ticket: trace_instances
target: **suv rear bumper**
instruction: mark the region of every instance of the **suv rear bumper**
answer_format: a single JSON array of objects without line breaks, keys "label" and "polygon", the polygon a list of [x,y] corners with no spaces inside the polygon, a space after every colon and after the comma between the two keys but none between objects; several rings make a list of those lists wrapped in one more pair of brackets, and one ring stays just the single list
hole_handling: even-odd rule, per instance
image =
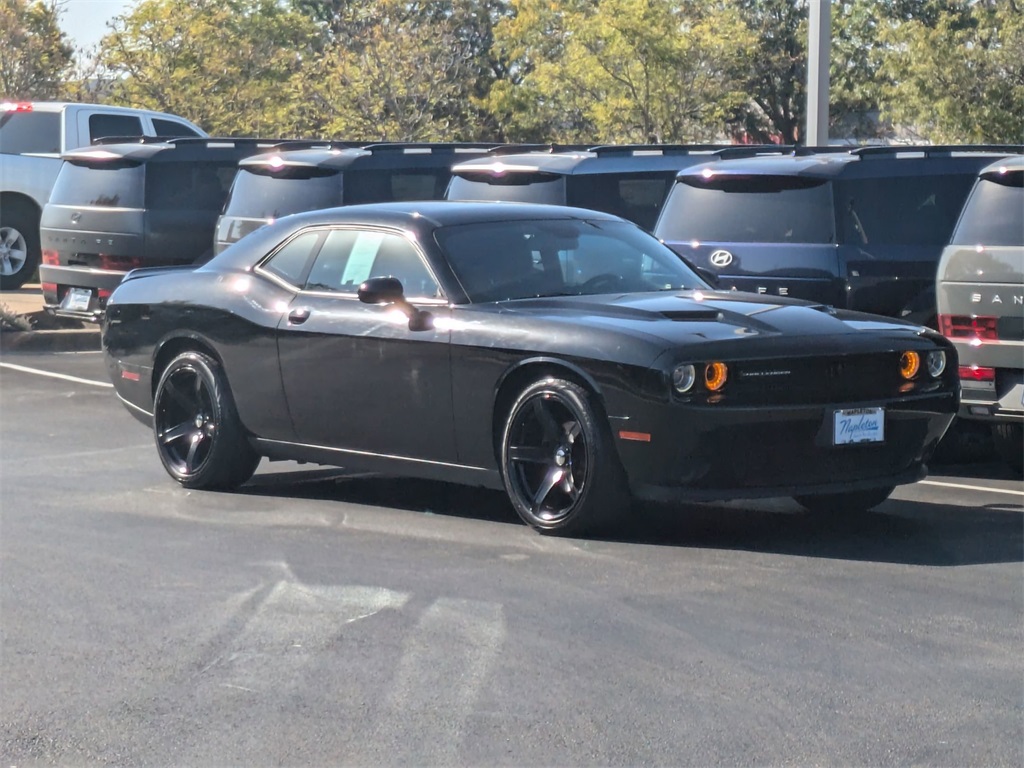
[{"label": "suv rear bumper", "polygon": [[1009,422],[1024,423],[1024,371],[1008,369],[997,369],[995,382],[987,383],[962,381],[962,397],[959,417],[970,420],[993,422]]},{"label": "suv rear bumper", "polygon": [[[39,278],[42,285],[45,311],[60,316],[99,322],[104,313],[107,299],[115,288],[119,285],[127,273],[123,271],[107,270],[85,267],[50,265],[39,265]],[[88,307],[72,306],[68,303],[72,295],[71,289],[84,289],[90,292]]]}]

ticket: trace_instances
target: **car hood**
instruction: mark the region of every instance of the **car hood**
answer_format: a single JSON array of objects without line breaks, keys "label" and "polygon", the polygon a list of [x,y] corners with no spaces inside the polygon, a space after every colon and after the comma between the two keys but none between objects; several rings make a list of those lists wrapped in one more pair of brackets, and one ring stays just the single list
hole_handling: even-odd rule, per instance
[{"label": "car hood", "polygon": [[757,347],[779,354],[814,353],[823,349],[834,350],[838,342],[847,350],[875,348],[922,333],[922,327],[892,319],[848,311],[791,299],[736,292],[684,291],[613,295],[553,297],[521,300],[500,304],[500,311],[516,317],[519,323],[534,318],[554,333],[556,328],[571,334],[571,326],[584,335],[589,332],[626,337],[663,349],[681,345],[706,344],[714,348],[728,345],[722,354],[735,353],[734,344],[742,344],[745,352],[754,353]]}]

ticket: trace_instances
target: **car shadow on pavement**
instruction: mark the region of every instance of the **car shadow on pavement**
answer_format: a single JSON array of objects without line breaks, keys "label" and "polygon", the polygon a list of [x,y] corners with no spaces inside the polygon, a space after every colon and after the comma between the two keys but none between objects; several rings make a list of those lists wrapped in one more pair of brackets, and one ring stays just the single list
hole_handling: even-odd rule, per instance
[{"label": "car shadow on pavement", "polygon": [[[890,498],[873,511],[852,515],[812,514],[787,499],[768,499],[746,503],[671,505],[634,504],[629,519],[612,534],[594,537],[597,541],[686,548],[735,550],[809,557],[933,566],[1024,562],[1024,505],[1000,502],[975,508]],[[524,526],[502,492],[432,481],[346,474],[338,469],[258,474],[239,491],[253,495],[335,501],[458,518],[488,521],[520,528]]]}]

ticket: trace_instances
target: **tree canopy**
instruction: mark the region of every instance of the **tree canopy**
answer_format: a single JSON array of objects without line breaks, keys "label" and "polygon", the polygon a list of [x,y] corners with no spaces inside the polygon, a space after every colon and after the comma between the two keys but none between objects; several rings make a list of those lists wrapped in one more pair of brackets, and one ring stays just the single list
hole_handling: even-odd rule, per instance
[{"label": "tree canopy", "polygon": [[[92,69],[99,80],[73,83],[74,53],[57,26],[61,3],[0,0],[0,17],[13,33],[0,55],[0,84],[6,97],[48,98],[80,90],[106,101],[171,111],[191,118],[213,133],[267,136],[301,135],[364,140],[498,140],[532,142],[678,142],[727,140],[799,142],[805,120],[808,3],[815,0],[439,0],[435,2],[371,0],[142,0],[116,22],[100,44]],[[864,139],[895,134],[942,142],[1023,142],[1024,138],[1024,22],[1018,0],[832,0],[831,135]]]}]

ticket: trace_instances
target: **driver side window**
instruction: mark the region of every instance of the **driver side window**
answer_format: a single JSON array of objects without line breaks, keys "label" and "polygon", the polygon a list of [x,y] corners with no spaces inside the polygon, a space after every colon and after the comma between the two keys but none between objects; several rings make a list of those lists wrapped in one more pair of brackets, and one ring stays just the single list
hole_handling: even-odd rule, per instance
[{"label": "driver side window", "polygon": [[398,235],[376,231],[347,229],[339,229],[329,232],[311,269],[305,285],[306,290],[356,294],[361,283],[371,277],[395,277],[402,282],[406,296],[410,298],[432,298],[440,295],[439,287],[431,275],[418,250],[406,239]]}]

